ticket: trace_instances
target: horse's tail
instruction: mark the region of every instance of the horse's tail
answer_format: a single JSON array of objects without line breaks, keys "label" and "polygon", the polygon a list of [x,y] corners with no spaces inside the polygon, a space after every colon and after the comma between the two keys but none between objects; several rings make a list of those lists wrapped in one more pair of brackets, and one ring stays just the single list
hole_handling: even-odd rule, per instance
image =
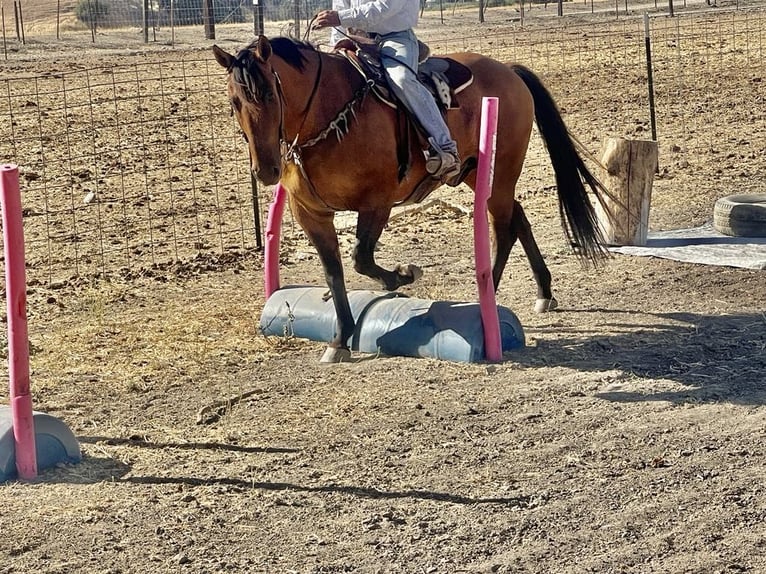
[{"label": "horse's tail", "polygon": [[551,159],[555,174],[559,201],[560,217],[568,240],[579,247],[579,253],[583,258],[596,263],[607,254],[594,207],[589,198],[583,182],[596,194],[604,190],[603,186],[588,169],[579,155],[553,98],[540,79],[530,70],[523,66],[514,64],[510,68],[523,80],[533,97],[535,108],[535,120]]}]

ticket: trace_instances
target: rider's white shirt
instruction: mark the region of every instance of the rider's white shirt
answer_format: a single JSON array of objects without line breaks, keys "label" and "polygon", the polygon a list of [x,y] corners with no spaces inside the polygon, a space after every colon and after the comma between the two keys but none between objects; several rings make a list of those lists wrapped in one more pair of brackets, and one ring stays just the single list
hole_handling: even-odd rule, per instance
[{"label": "rider's white shirt", "polygon": [[[355,28],[376,34],[385,34],[407,30],[415,27],[418,21],[420,5],[418,0],[333,0],[333,10],[337,10],[342,26],[346,28]],[[344,37],[334,28],[331,34],[331,41],[333,45]]]}]

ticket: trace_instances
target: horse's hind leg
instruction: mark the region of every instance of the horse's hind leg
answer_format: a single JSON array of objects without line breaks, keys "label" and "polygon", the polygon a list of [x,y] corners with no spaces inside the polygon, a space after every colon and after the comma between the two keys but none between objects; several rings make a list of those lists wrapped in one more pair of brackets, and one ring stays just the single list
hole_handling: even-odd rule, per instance
[{"label": "horse's hind leg", "polygon": [[375,211],[363,211],[358,213],[356,235],[356,243],[353,253],[354,267],[357,272],[378,281],[386,291],[393,291],[401,286],[413,283],[422,275],[422,271],[416,266],[410,264],[406,265],[398,265],[394,270],[390,271],[381,267],[375,262],[374,253],[375,247],[381,235],[390,214],[390,209]]},{"label": "horse's hind leg", "polygon": [[516,201],[511,218],[511,234],[517,236],[523,247],[528,259],[537,287],[537,298],[534,310],[539,313],[550,311],[556,309],[558,304],[552,293],[551,286],[551,275],[535,240],[528,220],[521,205]]},{"label": "horse's hind leg", "polygon": [[510,217],[506,214],[500,214],[496,212],[491,214],[493,229],[494,254],[493,271],[492,269],[494,289],[497,291],[508,261],[509,256],[518,236],[515,227],[511,225]]}]

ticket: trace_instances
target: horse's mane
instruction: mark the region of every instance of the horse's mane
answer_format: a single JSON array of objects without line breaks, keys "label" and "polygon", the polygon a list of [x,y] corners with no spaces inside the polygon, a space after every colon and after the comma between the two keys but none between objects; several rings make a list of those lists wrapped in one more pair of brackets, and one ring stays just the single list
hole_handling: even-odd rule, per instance
[{"label": "horse's mane", "polygon": [[[306,58],[302,52],[304,50],[315,52],[318,50],[310,43],[287,37],[278,36],[269,40],[273,53],[282,59],[289,65],[300,71],[304,71]],[[254,40],[252,43],[238,53],[237,60],[244,60],[251,56],[251,51],[257,47],[258,40]]]},{"label": "horse's mane", "polygon": [[[235,82],[244,88],[247,99],[256,102],[260,99],[268,99],[272,94],[268,83],[263,76],[253,56],[253,50],[258,46],[258,40],[255,40],[245,48],[239,51],[230,67]],[[302,72],[305,68],[306,57],[301,51],[306,50],[317,52],[316,48],[309,43],[286,37],[276,37],[269,40],[273,54],[279,57],[289,65]]]}]

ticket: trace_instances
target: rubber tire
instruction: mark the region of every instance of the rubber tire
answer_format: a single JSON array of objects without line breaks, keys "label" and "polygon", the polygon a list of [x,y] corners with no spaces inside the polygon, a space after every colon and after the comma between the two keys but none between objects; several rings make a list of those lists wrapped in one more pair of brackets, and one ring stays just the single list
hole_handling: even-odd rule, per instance
[{"label": "rubber tire", "polygon": [[766,194],[742,194],[738,195],[731,195],[720,199],[715,203],[713,223],[716,230],[725,235],[747,237],[766,237]]}]

